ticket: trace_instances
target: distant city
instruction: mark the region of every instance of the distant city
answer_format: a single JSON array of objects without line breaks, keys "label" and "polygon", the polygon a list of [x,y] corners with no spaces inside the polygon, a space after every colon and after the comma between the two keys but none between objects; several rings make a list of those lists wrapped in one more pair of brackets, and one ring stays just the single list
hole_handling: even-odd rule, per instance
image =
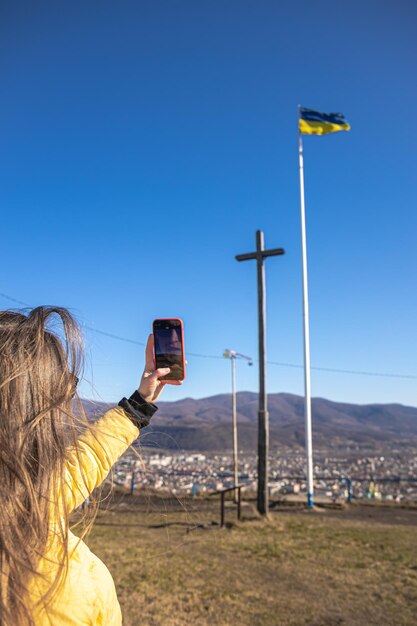
[{"label": "distant city", "polygon": [[[359,449],[348,449],[331,453],[321,452],[315,456],[315,497],[336,501],[348,499],[349,493],[353,499],[388,500],[399,502],[417,499],[417,447],[403,447],[383,450],[366,455]],[[127,491],[153,490],[178,495],[204,495],[233,486],[233,456],[229,453],[173,452],[145,448],[140,451],[141,461],[132,451],[128,451],[115,465],[112,479],[115,487]],[[303,454],[287,449],[269,458],[269,489],[271,497],[284,497],[295,499],[302,496],[306,489],[305,476],[305,459]],[[247,492],[255,492],[257,485],[257,457],[242,453],[239,465],[239,482]]]}]

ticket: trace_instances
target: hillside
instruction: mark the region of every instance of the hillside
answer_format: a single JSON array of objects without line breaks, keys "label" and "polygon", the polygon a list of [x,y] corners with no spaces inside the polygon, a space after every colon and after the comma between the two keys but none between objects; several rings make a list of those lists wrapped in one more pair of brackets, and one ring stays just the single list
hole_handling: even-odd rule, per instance
[{"label": "hillside", "polygon": [[[361,405],[335,402],[321,398],[314,398],[312,402],[313,436],[316,448],[343,445],[356,445],[369,447],[408,442],[417,444],[417,408],[396,404],[377,404]],[[142,445],[161,448],[209,451],[230,449],[232,438],[231,422],[232,418],[230,394],[223,394],[201,399],[186,398],[175,402],[159,402],[160,410],[142,434]],[[268,405],[270,417],[270,436],[271,446],[282,445],[293,447],[304,446],[304,398],[292,394],[281,393],[268,395]],[[239,392],[237,397],[239,449],[254,449],[257,441],[257,423],[258,395],[251,392]],[[84,401],[85,408],[92,418],[114,405]]]}]

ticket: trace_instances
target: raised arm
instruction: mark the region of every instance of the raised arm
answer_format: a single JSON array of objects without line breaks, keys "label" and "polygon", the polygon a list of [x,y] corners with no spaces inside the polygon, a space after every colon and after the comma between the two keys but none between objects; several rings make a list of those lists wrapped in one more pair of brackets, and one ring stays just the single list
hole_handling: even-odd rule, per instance
[{"label": "raised arm", "polygon": [[79,437],[76,448],[69,448],[67,458],[65,472],[64,497],[65,507],[70,511],[78,507],[107,476],[114,464],[139,435],[139,430],[126,414],[124,409],[116,407],[106,413]]},{"label": "raised arm", "polygon": [[65,471],[65,480],[63,498],[65,507],[70,511],[79,506],[106,477],[114,464],[139,435],[139,429],[148,424],[150,419],[157,408],[153,403],[161,395],[165,382],[158,379],[170,372],[169,368],[161,368],[154,371],[153,350],[153,335],[149,335],[146,349],[146,364],[138,390],[128,399],[124,398],[120,401],[119,406],[112,409],[105,414],[83,434],[79,437],[76,448],[69,448]]}]

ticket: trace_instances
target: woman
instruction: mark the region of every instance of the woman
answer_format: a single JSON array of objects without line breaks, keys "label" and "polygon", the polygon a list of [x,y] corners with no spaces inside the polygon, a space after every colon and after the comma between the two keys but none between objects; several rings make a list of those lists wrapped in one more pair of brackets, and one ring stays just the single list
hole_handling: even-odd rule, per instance
[{"label": "woman", "polygon": [[[153,336],[149,337],[146,349],[146,365],[138,390],[128,399],[124,398],[91,426],[85,418],[80,400],[74,415],[74,397],[82,366],[80,331],[67,309],[52,307],[38,307],[27,314],[13,311],[0,311],[0,571],[1,579],[0,626],[56,626],[89,625],[120,626],[122,618],[113,580],[107,568],[69,528],[69,515],[87,499],[107,475],[115,462],[139,435],[139,429],[147,424],[157,408],[153,403],[161,394],[164,384],[159,378],[167,374],[170,368],[153,370]],[[60,321],[61,328],[53,330],[53,324]]]}]

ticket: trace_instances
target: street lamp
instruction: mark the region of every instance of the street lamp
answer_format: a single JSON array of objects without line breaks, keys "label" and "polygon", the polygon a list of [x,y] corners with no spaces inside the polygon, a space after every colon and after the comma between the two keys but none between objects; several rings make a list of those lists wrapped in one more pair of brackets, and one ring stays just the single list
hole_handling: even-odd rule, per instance
[{"label": "street lamp", "polygon": [[[237,429],[236,399],[236,383],[235,364],[235,360],[239,358],[247,360],[249,367],[253,365],[252,358],[230,349],[226,349],[223,354],[224,358],[229,358],[231,362],[232,378],[232,408],[233,430],[233,439],[234,461],[234,487],[238,487],[238,452]],[[234,496],[235,502],[237,502],[237,489],[235,489]]]}]

